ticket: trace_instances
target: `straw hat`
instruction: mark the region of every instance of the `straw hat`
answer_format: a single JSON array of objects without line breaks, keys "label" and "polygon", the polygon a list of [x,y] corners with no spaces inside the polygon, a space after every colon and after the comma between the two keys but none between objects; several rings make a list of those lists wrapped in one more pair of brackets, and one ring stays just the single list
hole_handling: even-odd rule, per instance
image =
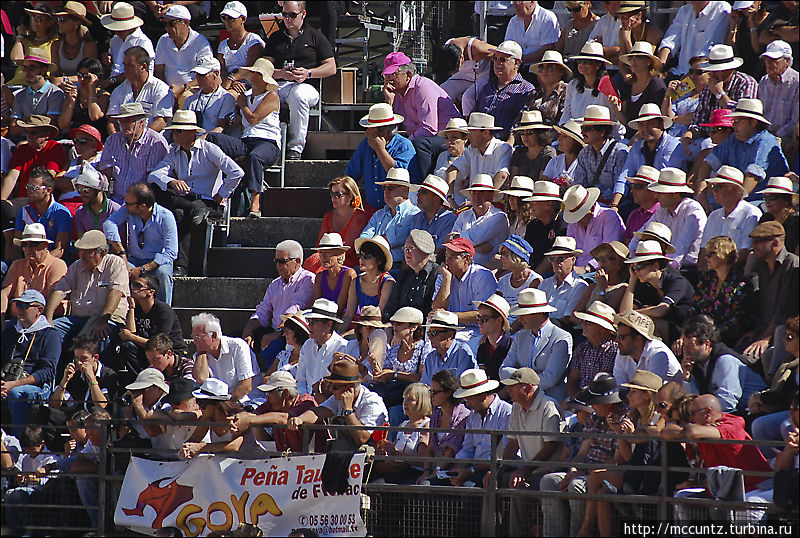
[{"label": "straw hat", "polygon": [[382,317],[380,308],[377,306],[368,305],[361,307],[359,319],[358,321],[353,321],[353,324],[379,328],[385,328],[390,326],[390,324],[382,322]]},{"label": "straw hat", "polygon": [[269,90],[275,90],[279,87],[278,83],[274,80],[273,75],[275,68],[271,61],[265,58],[258,58],[252,66],[241,67],[240,70],[252,72],[260,74],[264,82]]},{"label": "straw hat", "polygon": [[391,317],[389,322],[408,323],[422,325],[424,322],[424,314],[418,309],[413,307],[405,306],[397,310]]},{"label": "straw hat", "polygon": [[403,123],[405,117],[395,114],[393,111],[392,106],[386,103],[376,103],[370,107],[368,114],[360,119],[359,124],[363,127],[380,127]]},{"label": "straw hat", "polygon": [[587,145],[583,138],[579,124],[574,119],[570,119],[562,125],[554,125],[553,129],[559,133],[567,136],[578,142],[583,148]]},{"label": "straw hat", "polygon": [[501,190],[499,193],[513,196],[525,198],[533,196],[534,185],[534,181],[532,178],[525,176],[513,176],[509,190]]},{"label": "straw hat", "polygon": [[533,64],[530,69],[534,74],[539,74],[539,66],[546,64],[555,64],[561,66],[561,67],[568,80],[572,77],[572,70],[564,63],[562,54],[560,52],[553,50],[546,50],[544,53],[540,62]]},{"label": "straw hat", "polygon": [[296,381],[290,372],[278,370],[270,375],[266,383],[258,386],[257,388],[265,393],[275,390],[280,390],[296,388]]},{"label": "straw hat", "polygon": [[372,238],[365,238],[361,237],[354,240],[355,251],[359,251],[361,247],[364,243],[371,243],[379,247],[386,257],[386,262],[382,270],[386,272],[390,270],[393,264],[393,259],[391,254],[390,247],[386,239],[381,236],[376,236]]},{"label": "straw hat", "polygon": [[45,127],[49,129],[52,137],[59,135],[60,131],[57,126],[51,123],[51,117],[44,115],[32,114],[29,118],[27,122],[21,120],[17,122],[17,125],[22,128],[29,129],[35,129]]},{"label": "straw hat", "polygon": [[493,184],[493,178],[487,174],[477,174],[471,177],[470,187],[461,191],[467,197],[471,191],[497,191]]},{"label": "straw hat", "polygon": [[758,99],[740,99],[737,103],[735,110],[728,116],[732,119],[735,118],[748,118],[755,119],[767,125],[771,125],[771,122],[766,119],[763,114],[763,103]]},{"label": "straw hat", "polygon": [[580,126],[603,125],[617,125],[616,121],[611,119],[611,113],[609,108],[601,105],[588,105],[585,110],[583,118],[577,121]]},{"label": "straw hat", "polygon": [[444,136],[445,133],[450,132],[458,132],[466,135],[468,132],[467,125],[467,121],[460,117],[454,117],[449,120],[444,129],[437,133],[438,136]]},{"label": "straw hat", "polygon": [[610,306],[600,301],[594,301],[588,308],[586,312],[576,312],[575,315],[579,319],[596,324],[610,331],[615,332],[614,320],[615,310]]},{"label": "straw hat", "polygon": [[453,397],[459,399],[484,393],[493,391],[499,387],[499,382],[488,378],[484,370],[475,368],[466,370],[462,373],[459,380],[461,388],[454,392]]},{"label": "straw hat", "polygon": [[655,393],[658,392],[664,383],[663,379],[653,372],[645,370],[636,370],[630,382],[621,384],[622,387],[633,388]]},{"label": "straw hat", "polygon": [[342,323],[342,320],[337,317],[338,311],[338,304],[325,298],[319,298],[314,301],[311,309],[303,312],[303,315],[306,320],[317,319],[323,319],[333,321],[338,323]]},{"label": "straw hat", "polygon": [[594,404],[611,404],[621,402],[616,380],[612,375],[606,372],[598,372],[586,388],[577,395],[576,399],[589,405]]},{"label": "straw hat", "polygon": [[108,31],[123,31],[133,29],[143,25],[143,21],[135,15],[133,6],[125,2],[116,2],[113,6],[110,14],[102,16],[100,22]]},{"label": "straw hat", "polygon": [[291,329],[296,331],[298,330],[303,331],[306,335],[310,334],[310,328],[306,319],[302,312],[298,312],[291,314],[285,314],[281,315],[281,319],[285,328],[286,323],[291,323]]},{"label": "straw hat", "polygon": [[777,177],[770,177],[766,188],[757,192],[757,194],[768,194],[791,195],[794,203],[796,203],[798,198],[798,194],[794,189],[794,185],[790,178],[781,176]]},{"label": "straw hat", "polygon": [[143,104],[137,101],[120,105],[118,113],[110,117],[117,119],[132,117],[145,117],[150,115],[144,108]]},{"label": "straw hat", "polygon": [[660,70],[663,64],[660,58],[654,54],[655,50],[655,46],[647,41],[638,41],[633,44],[630,53],[619,56],[620,61],[626,65],[630,65],[630,59],[634,56],[644,56],[650,58],[653,62],[656,70]]},{"label": "straw hat", "polygon": [[622,1],[617,11],[618,14],[628,13],[636,11],[641,11],[647,8],[646,2],[643,0],[629,0],[625,1]]},{"label": "straw hat", "polygon": [[624,261],[627,264],[633,264],[656,260],[668,260],[668,257],[664,255],[664,250],[662,245],[659,241],[653,240],[643,240],[638,243],[634,255],[629,259]]},{"label": "straw hat", "polygon": [[330,374],[323,378],[330,383],[337,384],[343,384],[361,382],[363,379],[359,372],[359,368],[356,360],[349,358],[344,358],[334,362],[330,368]]},{"label": "straw hat", "polygon": [[567,189],[564,195],[564,202],[565,208],[564,215],[564,219],[568,224],[577,222],[590,212],[600,196],[600,189],[595,187],[591,187],[587,189],[581,185],[573,185]]},{"label": "straw hat", "polygon": [[550,130],[552,126],[544,124],[541,112],[538,110],[527,110],[522,112],[520,120],[516,126],[512,128],[512,132],[534,129],[535,130]]},{"label": "straw hat", "polygon": [[86,16],[87,11],[82,2],[74,1],[67,1],[61,10],[61,11],[55,13],[56,16],[72,16],[81,20],[87,27],[93,24]]},{"label": "straw hat", "polygon": [[744,186],[744,173],[735,167],[727,165],[722,165],[717,171],[715,177],[708,178],[706,181],[711,184],[731,184],[740,188],[742,192],[746,193],[747,192]]},{"label": "straw hat", "polygon": [[337,253],[341,254],[350,249],[349,245],[344,245],[342,238],[339,233],[333,232],[331,233],[325,233],[320,240],[318,246],[313,250],[322,251],[332,251],[332,253]]},{"label": "straw hat", "polygon": [[699,65],[699,69],[706,71],[721,71],[738,68],[744,64],[742,58],[734,57],[734,52],[731,46],[723,44],[718,44],[711,47],[709,54],[709,60]]},{"label": "straw hat", "polygon": [[53,241],[47,238],[45,229],[43,224],[37,222],[35,223],[26,224],[23,230],[21,238],[14,238],[13,241],[14,245],[19,246],[23,243],[32,242],[40,243],[41,242],[46,242],[53,245]]},{"label": "straw hat", "polygon": [[507,319],[509,314],[510,306],[506,299],[500,295],[494,294],[484,301],[472,301],[476,308],[476,309],[480,306],[485,306],[491,308],[501,315],[503,319]]},{"label": "straw hat", "polygon": [[472,112],[469,117],[467,128],[469,130],[502,130],[502,127],[496,127],[494,123],[495,118],[491,115],[479,112]]},{"label": "straw hat", "polygon": [[570,58],[571,61],[584,60],[595,61],[603,63],[611,66],[612,62],[606,59],[603,54],[603,48],[602,44],[594,41],[589,41],[582,46],[580,53]]},{"label": "straw hat", "polygon": [[411,187],[410,175],[408,169],[403,168],[393,167],[387,171],[385,180],[380,182],[375,182],[376,185],[391,185],[405,187]]},{"label": "straw hat", "polygon": [[625,178],[631,182],[637,182],[642,183],[649,184],[657,182],[660,174],[659,170],[651,166],[646,165],[642,165],[634,176]]},{"label": "straw hat", "polygon": [[614,318],[618,325],[621,323],[633,329],[648,340],[659,339],[654,335],[655,325],[653,321],[650,317],[633,310],[624,313],[615,315]]},{"label": "straw hat", "polygon": [[687,185],[686,178],[686,173],[678,168],[671,167],[667,167],[661,170],[657,182],[648,185],[648,190],[658,193],[683,193],[692,194],[695,192]]},{"label": "straw hat", "polygon": [[540,180],[535,182],[532,196],[522,200],[528,202],[542,201],[546,202],[551,201],[558,201],[563,203],[560,193],[559,185],[551,181],[544,180]]},{"label": "straw hat", "polygon": [[583,253],[582,249],[576,248],[576,241],[574,237],[568,236],[557,236],[555,239],[550,251],[544,253],[545,256],[558,255],[579,255]]},{"label": "straw hat", "polygon": [[430,173],[420,185],[412,184],[409,187],[410,192],[415,192],[422,189],[429,191],[441,198],[443,202],[447,202],[447,197],[450,187],[446,180],[438,176],[431,174]]},{"label": "straw hat", "polygon": [[633,234],[641,240],[654,240],[659,242],[667,253],[673,253],[677,250],[675,248],[671,243],[672,230],[666,225],[659,222],[648,222],[643,229]]},{"label": "straw hat", "polygon": [[518,305],[510,310],[510,315],[519,316],[530,314],[557,312],[557,309],[550,305],[546,293],[538,288],[526,288],[519,293],[518,301]]},{"label": "straw hat", "polygon": [[23,62],[27,61],[31,61],[46,65],[47,66],[53,66],[51,59],[51,54],[49,49],[33,47],[26,51],[23,58]]},{"label": "straw hat", "polygon": [[439,328],[455,330],[460,330],[465,328],[458,325],[458,317],[456,313],[440,309],[434,311],[428,324],[429,328]]},{"label": "straw hat", "polygon": [[47,16],[52,18],[54,14],[49,6],[50,2],[41,2],[33,3],[34,7],[28,8],[24,8],[25,12],[30,15],[42,15]]},{"label": "straw hat", "polygon": [[662,119],[663,123],[663,129],[665,130],[669,128],[673,125],[673,121],[668,117],[661,114],[661,111],[658,105],[654,103],[646,103],[641,107],[638,117],[628,122],[628,126],[633,129],[638,129],[639,123],[658,118]]},{"label": "straw hat", "polygon": [[610,241],[612,242],[603,243],[592,249],[590,253],[593,258],[596,258],[605,252],[610,252],[624,260],[627,259],[630,252],[627,246],[619,241]]},{"label": "straw hat", "polygon": [[164,130],[191,130],[199,132],[206,132],[203,128],[197,125],[196,113],[191,110],[175,110],[170,126],[164,127]]}]

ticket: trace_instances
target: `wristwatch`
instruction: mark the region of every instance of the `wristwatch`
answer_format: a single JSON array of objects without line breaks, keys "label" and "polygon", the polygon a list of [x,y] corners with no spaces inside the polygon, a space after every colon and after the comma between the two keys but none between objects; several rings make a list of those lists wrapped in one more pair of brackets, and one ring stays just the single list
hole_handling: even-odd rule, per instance
[{"label": "wristwatch", "polygon": [[353,414],[354,411],[351,409],[347,409],[349,410],[343,410],[342,412],[342,416],[345,417],[350,416],[348,415]]}]

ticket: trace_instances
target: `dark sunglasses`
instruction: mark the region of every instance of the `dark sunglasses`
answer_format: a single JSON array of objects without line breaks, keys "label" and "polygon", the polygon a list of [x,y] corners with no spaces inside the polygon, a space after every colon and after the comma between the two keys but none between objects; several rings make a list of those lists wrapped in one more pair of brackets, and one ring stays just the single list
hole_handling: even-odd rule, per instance
[{"label": "dark sunglasses", "polygon": [[89,143],[90,141],[90,139],[84,138],[75,138],[73,140],[75,144],[79,144],[84,145]]},{"label": "dark sunglasses", "polygon": [[139,290],[146,289],[144,290],[153,289],[146,285],[138,282],[134,282],[130,284],[131,289]]},{"label": "dark sunglasses", "polygon": [[701,75],[705,72],[704,71],[700,69],[696,69],[692,68],[694,69],[690,69],[687,74],[690,76],[695,75],[695,76],[700,75]]},{"label": "dark sunglasses", "polygon": [[164,20],[163,22],[166,28],[167,27],[173,27],[177,26],[181,23],[185,22],[184,20],[180,19],[170,19],[168,20]]},{"label": "dark sunglasses", "polygon": [[90,187],[80,187],[77,189],[79,193],[84,194],[90,194],[96,189],[94,189]]},{"label": "dark sunglasses", "polygon": [[23,249],[28,248],[38,249],[40,247],[49,244],[46,242],[38,242],[24,241],[21,246]]},{"label": "dark sunglasses", "polygon": [[338,199],[340,199],[347,195],[347,193],[346,192],[342,192],[330,190],[330,197]]},{"label": "dark sunglasses", "polygon": [[583,6],[579,6],[577,7],[569,8],[568,6],[567,10],[571,13],[576,13],[580,12],[583,8]]},{"label": "dark sunglasses", "polygon": [[764,196],[764,200],[767,201],[773,202],[775,201],[779,201],[785,197],[789,196],[787,195],[775,194],[765,194]]},{"label": "dark sunglasses", "polygon": [[428,334],[429,337],[433,338],[438,336],[443,333],[447,332],[447,330],[446,329],[442,329],[440,330],[429,330],[427,334]]},{"label": "dark sunglasses", "polygon": [[375,256],[372,254],[361,251],[358,254],[358,258],[366,260],[373,259]]},{"label": "dark sunglasses", "polygon": [[83,80],[88,79],[92,76],[91,75],[90,73],[78,73],[77,76],[78,79],[82,79]]},{"label": "dark sunglasses", "polygon": [[570,258],[572,256],[548,256],[548,261],[552,263],[562,263],[566,260]]},{"label": "dark sunglasses", "polygon": [[659,409],[666,409],[670,407],[670,404],[667,402],[660,402],[656,404],[656,407]]},{"label": "dark sunglasses", "polygon": [[69,21],[78,20],[71,16],[57,16],[56,19],[58,23],[64,23]]},{"label": "dark sunglasses", "polygon": [[21,310],[26,310],[30,308],[35,306],[39,306],[39,304],[37,303],[25,303],[18,301],[16,301],[17,305],[17,308]]},{"label": "dark sunglasses", "polygon": [[639,263],[631,264],[631,269],[634,271],[639,271],[649,266],[649,263],[645,262],[646,263]]},{"label": "dark sunglasses", "polygon": [[497,315],[488,316],[484,315],[477,315],[476,319],[477,319],[478,323],[485,323],[492,319],[496,319],[500,317]]},{"label": "dark sunglasses", "polygon": [[221,17],[221,20],[228,22],[227,21],[235,20],[233,19],[235,18],[225,14],[223,14],[219,17]]},{"label": "dark sunglasses", "polygon": [[285,12],[285,11],[281,13],[281,14],[284,19],[292,19],[292,20],[299,16],[302,12],[294,12],[296,13],[289,12]]},{"label": "dark sunglasses", "polygon": [[275,258],[275,263],[278,265],[283,265],[287,264],[292,261],[292,258]]}]

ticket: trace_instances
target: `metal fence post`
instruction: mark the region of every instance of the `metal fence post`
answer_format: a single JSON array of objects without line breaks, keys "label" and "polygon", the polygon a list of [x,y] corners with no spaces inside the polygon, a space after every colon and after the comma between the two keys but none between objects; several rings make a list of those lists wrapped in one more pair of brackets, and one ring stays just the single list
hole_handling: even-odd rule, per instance
[{"label": "metal fence post", "polygon": [[98,502],[97,527],[98,536],[105,536],[106,520],[105,522],[106,510],[106,475],[108,440],[108,425],[104,420],[98,424],[96,422],[94,427],[99,427],[101,437],[98,474]]},{"label": "metal fence post", "polygon": [[481,522],[482,527],[481,532],[482,536],[496,537],[497,510],[497,497],[498,461],[497,451],[498,445],[496,432],[492,432],[490,437],[491,441],[490,473],[488,488],[485,488]]},{"label": "metal fence post", "polygon": [[658,517],[661,521],[665,521],[668,519],[667,486],[667,481],[668,477],[667,472],[667,453],[669,440],[661,439],[661,485],[660,502],[658,506]]}]

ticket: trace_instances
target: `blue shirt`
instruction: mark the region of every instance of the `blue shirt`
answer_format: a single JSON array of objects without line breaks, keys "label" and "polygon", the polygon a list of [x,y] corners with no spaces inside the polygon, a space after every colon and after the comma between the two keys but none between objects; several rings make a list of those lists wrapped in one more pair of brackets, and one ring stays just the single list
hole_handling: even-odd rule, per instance
[{"label": "blue shirt", "polygon": [[385,206],[375,212],[359,237],[366,238],[372,238],[379,235],[384,236],[390,244],[391,254],[395,264],[399,265],[404,258],[403,249],[405,242],[413,228],[411,224],[413,217],[422,211],[409,200],[406,200],[397,207],[397,213],[393,216],[389,207]]},{"label": "blue shirt", "polygon": [[453,212],[444,208],[441,208],[429,223],[427,216],[424,211],[420,211],[413,216],[410,221],[410,230],[418,229],[428,231],[433,238],[437,249],[441,248],[447,236],[452,230],[457,217]]},{"label": "blue shirt", "polygon": [[128,256],[136,259],[152,260],[159,265],[172,264],[177,257],[178,243],[178,235],[176,222],[172,212],[156,203],[153,208],[153,213],[146,223],[139,216],[131,215],[125,205],[103,223],[103,230],[109,241],[120,242],[119,226],[125,222],[128,226]]},{"label": "blue shirt", "polygon": [[[72,216],[69,210],[63,205],[57,202],[53,199],[50,205],[41,215],[37,215],[35,209],[30,204],[20,209],[17,215],[15,225],[15,230],[22,232],[26,224],[40,223],[44,226],[47,238],[55,243],[58,233],[66,233],[71,234],[72,230]],[[62,245],[66,250],[68,245]],[[50,248],[54,247],[51,243]]]},{"label": "blue shirt", "polygon": [[712,171],[716,171],[721,165],[730,165],[746,173],[750,173],[759,177],[760,181],[746,200],[753,200],[760,199],[762,195],[754,194],[765,187],[769,177],[783,176],[789,169],[787,161],[782,151],[780,139],[766,130],[755,133],[747,142],[741,142],[733,134],[712,150],[704,160],[710,165]]},{"label": "blue shirt", "polygon": [[[762,378],[736,357],[730,354],[723,354],[718,357],[709,381],[708,390],[717,396],[723,411],[728,413],[746,409],[749,398],[752,394],[767,387]],[[693,376],[689,382],[683,382],[684,386],[693,394],[701,394]],[[707,374],[708,361],[698,366]]]},{"label": "blue shirt", "polygon": [[[382,188],[375,183],[386,180],[386,172],[377,155],[369,145],[366,136],[358,146],[346,167],[345,174],[355,179],[362,179],[364,183],[366,200],[370,206],[379,209],[385,205]],[[415,183],[419,183],[419,167],[417,163],[416,151],[411,141],[397,133],[386,145],[387,152],[395,159],[394,167],[408,169],[411,181]]]},{"label": "blue shirt", "polygon": [[[490,270],[473,262],[460,280],[454,276],[451,280],[449,304],[448,311],[453,312],[467,312],[476,310],[473,301],[484,301],[494,294],[497,288],[497,280]],[[434,297],[437,295],[443,279],[441,273],[437,278],[435,286]],[[477,324],[465,326],[469,329],[477,329]]]},{"label": "blue shirt", "polygon": [[680,140],[669,134],[664,132],[656,147],[652,163],[647,163],[644,147],[644,141],[640,140],[634,143],[629,152],[621,172],[614,187],[614,193],[620,193],[624,195],[628,191],[627,177],[633,177],[642,165],[649,165],[659,170],[668,167],[674,167],[685,171],[686,156],[681,147]]},{"label": "blue shirt", "polygon": [[454,339],[444,358],[434,349],[427,354],[424,360],[420,382],[430,386],[434,374],[442,370],[449,370],[453,372],[457,378],[465,371],[469,369],[473,369],[478,367],[474,354],[466,342]]},{"label": "blue shirt", "polygon": [[[465,429],[473,430],[508,430],[512,410],[512,406],[495,394],[494,398],[487,411],[485,417],[473,410],[468,416],[465,423]],[[455,458],[472,459],[483,459],[488,460],[492,458],[491,447],[491,434],[478,434],[466,433],[461,448],[456,454]],[[508,439],[504,435],[497,448],[502,451]]]},{"label": "blue shirt", "polygon": [[486,113],[495,117],[495,125],[503,128],[501,135],[503,139],[507,138],[513,125],[517,120],[527,99],[535,90],[532,84],[526,80],[519,74],[502,88],[498,89],[496,81],[489,80],[477,94],[474,111]]}]

